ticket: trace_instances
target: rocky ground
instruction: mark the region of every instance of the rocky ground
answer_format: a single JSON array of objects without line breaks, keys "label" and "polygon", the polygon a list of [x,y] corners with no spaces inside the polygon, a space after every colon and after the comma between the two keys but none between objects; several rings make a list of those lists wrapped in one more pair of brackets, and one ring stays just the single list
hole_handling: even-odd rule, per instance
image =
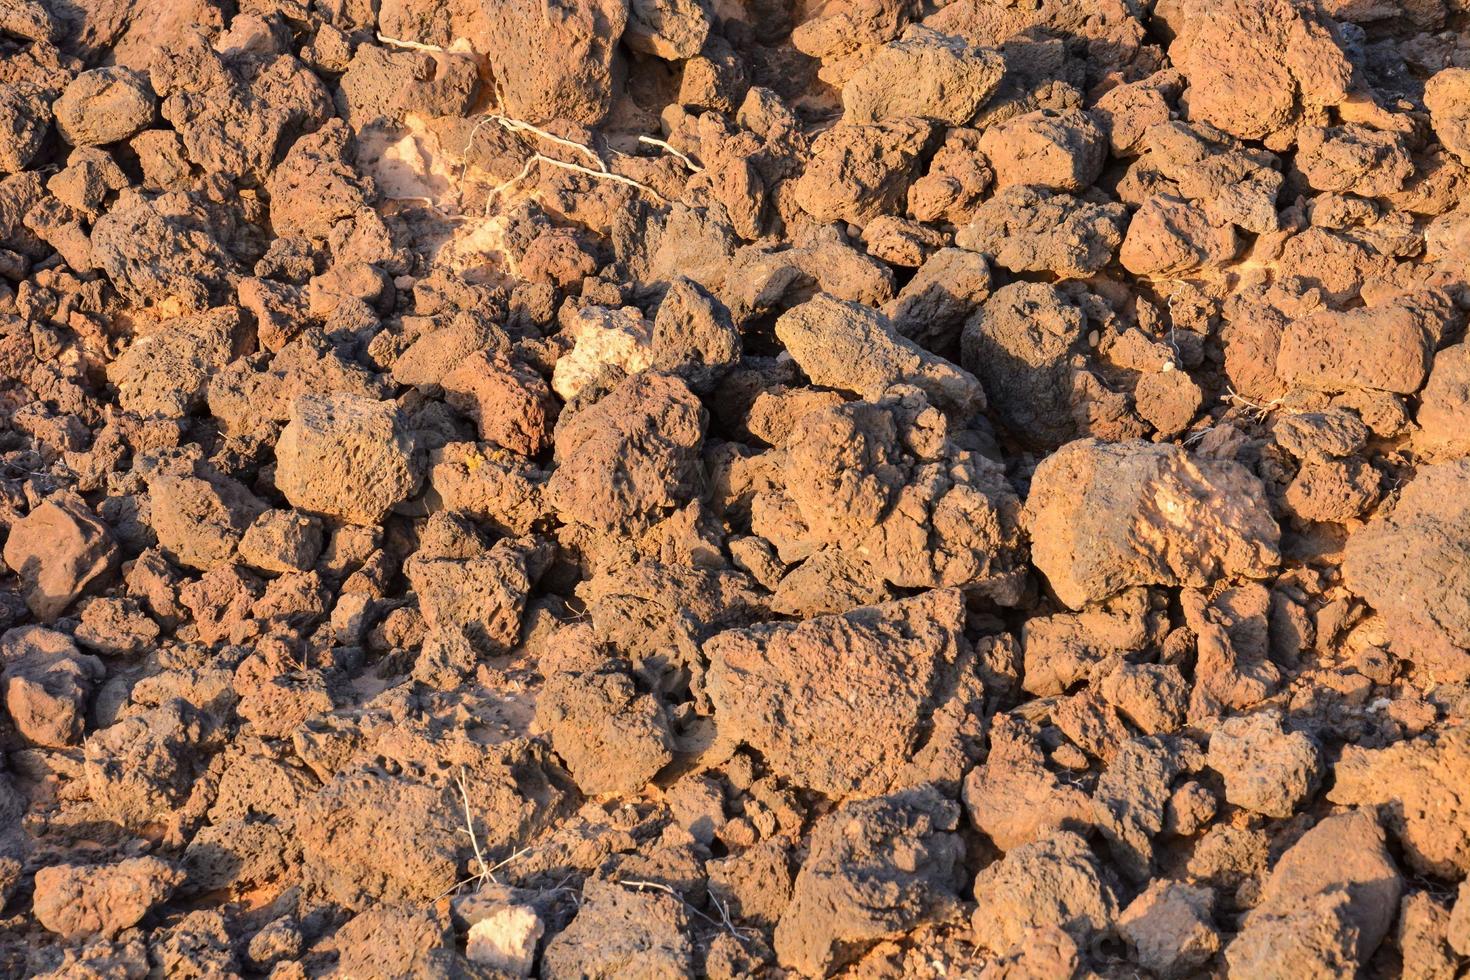
[{"label": "rocky ground", "polygon": [[1470,354],[1470,1],[1416,0],[239,0],[0,0],[0,975],[58,977],[1158,977],[1454,977],[1470,952]]}]

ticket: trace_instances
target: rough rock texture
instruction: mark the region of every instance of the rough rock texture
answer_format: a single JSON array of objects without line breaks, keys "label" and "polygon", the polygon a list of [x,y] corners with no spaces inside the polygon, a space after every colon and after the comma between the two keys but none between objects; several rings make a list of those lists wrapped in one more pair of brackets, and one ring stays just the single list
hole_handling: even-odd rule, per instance
[{"label": "rough rock texture", "polygon": [[282,432],[276,447],[278,485],[293,507],[357,524],[377,524],[392,508],[418,491],[423,473],[398,410],[393,405],[350,395],[302,396],[294,403],[290,422]]},{"label": "rough rock texture", "polygon": [[119,556],[113,536],[107,525],[92,514],[83,500],[73,497],[58,496],[47,500],[10,527],[3,551],[4,563],[20,578],[27,605],[40,620],[48,622],[54,619],[92,586],[116,570]]},{"label": "rough rock texture", "polygon": [[1348,545],[1342,567],[1347,587],[1370,603],[1395,627],[1386,639],[1397,652],[1445,675],[1462,679],[1470,675],[1470,589],[1466,583],[1465,553],[1470,546],[1470,505],[1466,505],[1465,488],[1470,486],[1470,460],[1425,467],[1416,481],[1405,488],[1392,512],[1379,513]]},{"label": "rough rock texture", "polygon": [[116,864],[94,867],[59,865],[40,869],[36,874],[35,915],[46,928],[69,938],[92,935],[110,937],[137,924],[156,906],[166,900],[183,878],[182,874],[166,862],[153,857],[139,857],[121,861]]},{"label": "rough rock texture", "polygon": [[810,975],[826,975],[861,955],[872,943],[904,933],[924,921],[943,917],[953,906],[956,871],[965,849],[957,833],[959,807],[923,786],[904,793],[848,804],[827,816],[813,829],[808,855],[796,877],[791,899],[775,931],[775,949],[782,964]]},{"label": "rough rock texture", "polygon": [[980,873],[975,884],[976,909],[972,921],[975,942],[993,951],[1009,951],[1027,940],[1029,930],[1056,927],[1065,931],[1081,946],[1116,919],[1120,911],[1112,887],[1101,876],[1097,860],[1082,837],[1070,831],[1062,831],[1013,850]]},{"label": "rough rock texture", "polygon": [[1328,817],[1309,830],[1280,857],[1262,888],[1260,903],[1251,910],[1241,931],[1225,951],[1229,968],[1264,976],[1323,976],[1335,974],[1349,964],[1366,961],[1387,934],[1402,891],[1403,881],[1383,845],[1383,833],[1371,812],[1355,811]]},{"label": "rough rock texture", "polygon": [[776,334],[805,373],[815,384],[847,390],[861,398],[876,400],[895,383],[920,387],[935,405],[965,413],[985,407],[985,394],[978,381],[942,358],[931,354],[896,333],[882,315],[860,304],[846,303],[820,293],[816,298],[789,311],[776,322]]},{"label": "rough rock texture", "polygon": [[1462,761],[1470,750],[1470,729],[1456,725],[1441,732],[1377,750],[1350,746],[1335,769],[1336,781],[1327,796],[1334,803],[1382,808],[1386,825],[1402,845],[1410,866],[1424,873],[1453,878],[1470,871],[1470,817],[1461,803],[1465,779]]},{"label": "rough rock texture", "polygon": [[[748,743],[790,781],[836,796],[856,792],[877,793],[910,779],[910,759],[926,750],[926,722],[953,690],[955,665],[962,657],[960,594],[950,591],[936,591],[919,598],[863,608],[840,616],[817,617],[795,626],[769,625],[719,634],[704,646],[710,666],[705,685],[723,736]],[[834,748],[856,724],[875,735],[841,753]],[[829,684],[834,674],[845,678],[841,688]],[[863,691],[857,699],[844,692]]]},{"label": "rough rock texture", "polygon": [[0,656],[3,660],[3,681],[6,710],[16,729],[28,742],[49,748],[58,748],[79,743],[83,736],[88,705],[97,683],[106,675],[102,663],[95,657],[83,655],[65,635],[41,627],[27,626],[11,630],[0,636]]},{"label": "rough rock texture", "polygon": [[86,146],[113,143],[125,140],[147,127],[154,120],[155,98],[146,76],[129,68],[114,67],[95,69],[78,75],[65,89],[53,107],[57,129],[61,136],[74,146]]},{"label": "rough rock texture", "polygon": [[548,942],[542,954],[543,972],[558,976],[615,977],[633,970],[644,976],[673,978],[689,974],[694,949],[687,935],[688,917],[678,899],[666,894],[610,882],[595,881],[588,884],[584,902],[572,924]]},{"label": "rough rock texture", "polygon": [[1032,557],[1061,601],[1074,608],[1108,597],[1131,585],[1164,584],[1203,586],[1220,577],[1265,577],[1278,565],[1280,531],[1263,502],[1258,480],[1236,464],[1192,457],[1179,447],[1138,443],[1105,444],[1091,439],[1067,444],[1038,468],[1025,511],[1033,543]]},{"label": "rough rock texture", "polygon": [[0,0],[0,906],[0,977],[312,977],[1366,977],[1447,978],[1470,956],[1470,701],[1470,0],[405,0],[241,3]]},{"label": "rough rock texture", "polygon": [[1243,139],[1264,139],[1291,127],[1301,114],[1347,102],[1352,66],[1340,47],[1332,29],[1311,6],[1290,0],[1233,0],[1218,4],[1197,0],[1186,0],[1176,5],[1169,22],[1178,33],[1169,54],[1187,80],[1191,115]]},{"label": "rough rock texture", "polygon": [[917,26],[908,29],[902,38],[883,46],[843,85],[842,96],[845,120],[857,123],[870,123],[909,116],[928,117],[955,127],[967,124],[998,88],[1004,71],[1004,59],[995,51],[978,48],[961,38]]},{"label": "rough rock texture", "polygon": [[1321,767],[1318,751],[1309,736],[1301,732],[1283,732],[1280,717],[1268,712],[1228,719],[1211,733],[1206,762],[1224,778],[1226,800],[1231,804],[1279,818],[1289,817],[1308,797],[1315,787]]}]

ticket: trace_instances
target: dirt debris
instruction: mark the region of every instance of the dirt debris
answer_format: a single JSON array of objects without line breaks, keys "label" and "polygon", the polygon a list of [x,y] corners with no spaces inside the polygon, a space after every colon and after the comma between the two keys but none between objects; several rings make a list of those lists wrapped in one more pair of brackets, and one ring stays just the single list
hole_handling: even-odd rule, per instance
[{"label": "dirt debris", "polygon": [[1470,51],[1465,0],[1306,0],[709,2],[705,0],[159,4],[0,0],[0,976],[1032,977],[1455,976],[1470,958],[1470,707]]}]

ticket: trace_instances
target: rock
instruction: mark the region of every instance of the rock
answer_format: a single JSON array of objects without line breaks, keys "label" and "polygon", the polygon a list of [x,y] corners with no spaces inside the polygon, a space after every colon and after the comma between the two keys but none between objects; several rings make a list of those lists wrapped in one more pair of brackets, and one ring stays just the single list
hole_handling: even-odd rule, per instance
[{"label": "rock", "polygon": [[677,61],[692,58],[700,53],[711,31],[711,17],[705,5],[698,0],[631,0],[623,40],[631,49],[650,54],[668,61]]},{"label": "rock", "polygon": [[839,220],[862,226],[885,213],[900,211],[921,155],[931,140],[932,124],[913,117],[872,124],[840,123],[815,138],[811,156],[794,192],[796,203],[819,222]]},{"label": "rock", "polygon": [[650,366],[657,370],[681,376],[695,393],[706,394],[740,360],[742,349],[741,335],[732,322],[729,311],[721,302],[692,280],[680,277],[671,282],[654,318]]},{"label": "rock", "polygon": [[975,46],[964,39],[916,25],[909,28],[900,39],[879,47],[871,58],[849,78],[841,90],[845,122],[865,124],[906,117],[925,117],[950,126],[965,126],[999,87],[1005,63],[997,52]]},{"label": "rock", "polygon": [[991,294],[993,279],[988,264],[983,256],[957,248],[941,248],[926,259],[912,278],[884,309],[898,335],[910,339],[927,350],[941,354],[952,349],[966,320]]},{"label": "rock", "polygon": [[959,226],[969,221],[982,203],[993,182],[994,173],[979,150],[980,131],[964,128],[951,128],[930,161],[928,171],[910,186],[907,198],[910,217],[923,222],[943,222]]},{"label": "rock", "polygon": [[262,57],[243,52],[216,52],[206,36],[207,22],[202,18],[154,56],[147,66],[152,86],[161,98],[160,115],[181,135],[189,160],[205,171],[262,183],[278,161],[280,150],[292,141],[287,135],[316,130],[332,116],[332,100],[323,82],[289,53]]},{"label": "rock", "polygon": [[776,322],[776,335],[809,378],[817,385],[848,390],[867,400],[877,400],[891,385],[907,384],[922,388],[935,405],[965,415],[985,408],[985,393],[977,379],[897,334],[883,314],[855,303],[845,303],[823,293],[783,314]]},{"label": "rock", "polygon": [[1221,939],[1212,922],[1214,894],[1210,889],[1163,879],[1154,882],[1123,911],[1118,924],[1119,931],[1136,952],[1139,964],[1165,980],[1188,977],[1207,964],[1220,949]]},{"label": "rock", "polygon": [[[939,708],[961,654],[962,609],[958,591],[934,591],[912,599],[857,609],[841,616],[821,616],[796,624],[769,624],[721,633],[703,646],[709,668],[704,687],[714,707],[721,738],[743,742],[758,750],[775,771],[797,784],[837,797],[859,792],[871,794],[923,781],[911,772],[916,757],[923,758],[927,719]],[[846,736],[856,725],[872,736],[853,744]]]},{"label": "rock", "polygon": [[1416,419],[1421,431],[1415,437],[1441,458],[1456,458],[1470,455],[1470,431],[1461,423],[1470,409],[1470,344],[1461,343],[1442,348],[1435,354],[1428,380],[1421,393],[1419,410]]},{"label": "rock", "polygon": [[1470,810],[1460,802],[1470,797],[1466,786],[1470,765],[1470,727],[1455,724],[1443,730],[1377,749],[1348,745],[1334,769],[1334,782],[1326,798],[1340,805],[1380,808],[1385,823],[1402,848],[1408,865],[1421,873],[1452,879],[1470,872]]},{"label": "rock", "polygon": [[205,406],[208,381],[231,361],[245,353],[249,336],[237,308],[226,307],[172,320],[135,340],[107,369],[108,378],[117,389],[119,403],[128,410],[144,417],[184,418]]},{"label": "rock", "polygon": [[561,671],[549,679],[537,702],[537,722],[585,795],[636,794],[673,758],[674,741],[661,703],[649,694],[639,693],[629,675],[612,669],[581,673]]},{"label": "rock", "polygon": [[1084,791],[1060,780],[1045,767],[1045,757],[1033,732],[1026,730],[1013,715],[999,715],[990,734],[990,750],[984,763],[969,772],[964,782],[963,798],[974,827],[984,833],[1003,854],[1048,837],[1066,825],[1085,826],[1093,821],[1092,803]]},{"label": "rock", "polygon": [[546,489],[562,519],[604,531],[637,532],[689,501],[702,487],[704,476],[699,454],[706,422],[705,409],[682,381],[671,377],[643,372],[620,383],[599,401],[576,412],[563,412],[555,432],[557,466]]},{"label": "rock", "polygon": [[[383,903],[420,900],[432,901],[459,881],[459,842],[464,833],[463,804],[453,797],[454,790],[436,787],[409,776],[393,776],[371,765],[339,772],[301,806],[296,822],[305,861],[304,874],[307,880],[319,882],[325,893],[347,908],[360,909]],[[396,835],[413,835],[416,845],[409,854],[382,847],[382,841]]]},{"label": "rock", "polygon": [[0,9],[0,31],[34,41],[57,41],[58,26],[50,11],[37,0],[8,0]]},{"label": "rock", "polygon": [[1389,644],[1395,652],[1428,668],[1448,682],[1470,678],[1470,572],[1465,557],[1470,548],[1470,504],[1465,496],[1470,485],[1470,459],[1420,468],[1415,480],[1404,487],[1392,512],[1380,512],[1347,542],[1342,569],[1344,582],[1351,591],[1368,601],[1390,625]]},{"label": "rock", "polygon": [[511,0],[486,11],[481,29],[470,38],[476,50],[488,57],[498,96],[497,102],[509,116],[540,124],[559,119],[591,126],[601,122],[611,107],[614,88],[611,80],[617,64],[617,44],[629,20],[628,0],[600,0],[549,9],[537,0]]},{"label": "rock", "polygon": [[632,970],[641,976],[671,980],[689,975],[693,969],[694,947],[688,936],[689,922],[681,901],[660,891],[644,890],[608,881],[592,880],[583,888],[583,900],[576,917],[568,927],[547,942],[542,955],[542,974],[557,976],[614,977]]},{"label": "rock", "polygon": [[80,606],[81,620],[74,633],[76,641],[91,650],[114,656],[132,656],[144,653],[153,647],[160,634],[160,627],[133,598],[90,598]]},{"label": "rock", "polygon": [[1278,564],[1280,531],[1266,506],[1260,482],[1237,463],[1197,458],[1175,445],[1134,442],[1109,444],[1089,439],[1069,443],[1037,467],[1025,512],[1033,543],[1033,560],[1063,602],[1075,609],[1117,593],[1126,586],[1153,584],[1204,587],[1219,579],[1266,577]]},{"label": "rock", "polygon": [[649,368],[653,363],[652,327],[636,307],[613,308],[587,306],[573,313],[563,325],[563,332],[574,344],[571,351],[558,358],[552,376],[552,388],[564,401],[570,401],[585,387],[598,381],[603,372],[615,367],[632,376]]},{"label": "rock", "polygon": [[226,567],[235,561],[237,547],[255,520],[267,510],[267,505],[235,480],[208,469],[200,469],[201,475],[163,474],[152,479],[149,485],[150,517],[161,547],[171,560],[183,565],[202,570]]},{"label": "rock", "polygon": [[1446,67],[1437,72],[1425,82],[1423,98],[1435,132],[1441,143],[1463,163],[1470,164],[1470,69],[1462,67]]},{"label": "rock", "polygon": [[979,378],[1001,423],[1021,441],[1054,446],[1071,438],[1076,428],[1072,415],[1074,358],[1085,348],[1087,321],[1083,311],[1065,293],[1048,284],[1017,282],[1002,287],[966,321],[960,339],[961,362]]},{"label": "rock", "polygon": [[532,369],[507,357],[480,352],[469,356],[441,379],[446,403],[475,421],[481,439],[526,456],[538,455],[552,444],[552,432],[558,408],[544,379]]},{"label": "rock", "polygon": [[1317,747],[1308,735],[1299,731],[1285,732],[1279,715],[1273,712],[1261,712],[1253,715],[1226,719],[1211,734],[1208,753],[1208,765],[1224,777],[1226,798],[1231,804],[1272,817],[1289,818],[1313,793],[1320,777],[1322,765]]},{"label": "rock", "polygon": [[1271,977],[1338,976],[1366,964],[1386,934],[1396,914],[1403,883],[1384,846],[1383,833],[1371,812],[1357,811],[1327,817],[1305,834],[1282,855],[1263,886],[1260,903],[1249,913],[1241,930],[1225,951],[1230,970]]},{"label": "rock", "polygon": [[225,247],[220,236],[229,237],[234,232],[227,217],[185,191],[171,191],[153,198],[130,188],[121,192],[111,208],[94,222],[90,239],[93,260],[126,299],[141,306],[174,300],[182,301],[186,308],[197,309],[225,303],[232,276],[238,273],[237,261]]},{"label": "rock", "polygon": [[109,527],[96,517],[81,499],[71,495],[57,494],[48,498],[11,526],[3,551],[4,563],[20,577],[27,605],[36,617],[45,622],[51,622],[80,596],[104,583],[117,567],[119,552]]},{"label": "rock", "polygon": [[1401,190],[1405,181],[1414,174],[1414,165],[1403,135],[1380,131],[1365,125],[1351,123],[1338,127],[1305,127],[1299,132],[1296,164],[1311,187],[1323,192],[1351,194],[1366,197],[1386,196]]},{"label": "rock", "polygon": [[132,715],[89,736],[84,745],[82,774],[89,796],[101,814],[127,828],[141,828],[168,820],[188,799],[207,767],[212,751],[218,747],[216,729],[205,715],[184,701],[172,696],[155,708]]},{"label": "rock", "polygon": [[1171,195],[1159,194],[1150,197],[1134,215],[1118,255],[1120,264],[1128,271],[1139,276],[1175,277],[1199,270],[1224,264],[1235,257],[1240,246],[1233,224],[1216,221],[1202,208],[1192,202]]},{"label": "rock", "polygon": [[17,730],[30,743],[48,748],[62,748],[80,743],[85,729],[88,706],[95,688],[105,677],[104,665],[95,657],[81,654],[66,635],[37,626],[15,628],[0,636],[0,660],[3,664],[3,680],[6,709]]},{"label": "rock", "polygon": [[52,111],[46,92],[32,84],[22,82],[18,84],[0,83],[0,140],[0,174],[9,173],[14,174],[25,170],[37,156],[51,127]]},{"label": "rock", "polygon": [[155,97],[145,74],[123,67],[104,67],[80,73],[65,89],[53,107],[58,131],[72,146],[89,146],[119,142],[130,138],[152,124],[155,111]]},{"label": "rock", "polygon": [[1164,829],[1173,783],[1181,774],[1201,768],[1200,752],[1193,742],[1180,738],[1149,736],[1121,742],[1094,789],[1092,821],[1098,828],[1114,863],[1126,878],[1136,882],[1147,881],[1154,873],[1154,840]]},{"label": "rock", "polygon": [[341,952],[337,969],[349,976],[455,976],[469,973],[464,958],[459,954],[454,930],[447,909],[442,906],[414,902],[366,909],[340,928],[336,937]]},{"label": "rock", "polygon": [[422,549],[404,563],[404,573],[415,592],[425,624],[431,629],[460,630],[480,656],[502,656],[514,648],[520,639],[523,613],[530,591],[547,567],[551,556],[546,546],[531,539],[502,539],[489,549],[477,545],[464,555],[436,555]]},{"label": "rock", "polygon": [[1325,309],[1305,318],[1292,320],[1283,334],[1276,364],[1279,377],[1288,384],[1321,391],[1361,388],[1410,394],[1420,389],[1429,371],[1446,315],[1439,296],[1420,294],[1382,306],[1365,307],[1338,312]]},{"label": "rock", "polygon": [[775,461],[784,487],[756,494],[752,504],[752,530],[773,543],[784,562],[798,561],[825,547],[840,549],[854,560],[871,565],[878,576],[895,586],[920,588],[961,587],[984,590],[1012,603],[1021,546],[1017,521],[1019,502],[999,466],[976,453],[963,451],[949,440],[947,418],[915,389],[897,389],[878,402],[854,402],[812,410],[800,416]]},{"label": "rock", "polygon": [[379,524],[391,509],[415,494],[421,485],[422,469],[402,416],[393,404],[351,394],[301,395],[293,405],[291,420],[276,443],[277,486],[295,508],[350,523]]},{"label": "rock", "polygon": [[87,866],[64,864],[40,868],[36,873],[33,906],[37,919],[49,930],[69,939],[98,934],[111,937],[135,925],[157,906],[167,900],[183,879],[182,873],[163,860],[150,856],[126,859],[111,865]]},{"label": "rock", "polygon": [[1329,24],[1318,17],[1314,8],[1287,0],[1230,0],[1219,5],[1202,0],[1182,0],[1169,22],[1180,33],[1169,48],[1170,57],[1189,82],[1188,101],[1191,116],[1243,139],[1262,139],[1287,130],[1304,114],[1347,102],[1352,69]]},{"label": "rock", "polygon": [[1112,927],[1120,912],[1112,887],[1104,880],[1098,862],[1082,837],[1064,830],[1016,849],[983,870],[974,883],[974,895],[978,906],[971,920],[976,944],[993,951],[1008,951],[1026,939],[1030,929],[1060,927],[1083,949],[1096,935]]},{"label": "rock", "polygon": [[1457,962],[1456,952],[1449,946],[1448,939],[1451,913],[1442,901],[1424,890],[1405,895],[1400,907],[1396,939],[1404,965],[1404,976],[1426,980],[1453,975]]},{"label": "rock", "polygon": [[1026,185],[1073,193],[1087,189],[1099,175],[1107,155],[1107,137],[1089,115],[1077,109],[1060,111],[1044,109],[1019,115],[985,129],[978,146],[994,170],[996,191],[1015,185]]},{"label": "rock", "polygon": [[544,925],[533,907],[522,905],[503,905],[489,911],[471,924],[467,934],[465,956],[472,962],[515,977],[527,977],[532,974],[538,945],[544,931]]},{"label": "rock", "polygon": [[318,522],[290,510],[269,510],[261,513],[245,531],[238,545],[239,557],[253,567],[266,572],[281,573],[309,570],[315,563],[322,550],[323,539],[322,530]]},{"label": "rock", "polygon": [[825,817],[813,828],[807,858],[795,880],[792,898],[775,929],[775,948],[781,964],[808,976],[825,976],[855,960],[878,941],[901,936],[923,922],[941,918],[955,907],[957,881],[964,855],[964,846],[958,834],[959,807],[926,786],[911,791],[847,804]]},{"label": "rock", "polygon": [[970,221],[956,232],[955,243],[958,247],[986,255],[993,263],[1016,273],[1046,271],[1065,278],[1083,278],[1098,272],[1111,261],[1123,239],[1126,208],[1116,202],[1098,203],[1041,188],[1013,184],[995,194],[975,211]]}]

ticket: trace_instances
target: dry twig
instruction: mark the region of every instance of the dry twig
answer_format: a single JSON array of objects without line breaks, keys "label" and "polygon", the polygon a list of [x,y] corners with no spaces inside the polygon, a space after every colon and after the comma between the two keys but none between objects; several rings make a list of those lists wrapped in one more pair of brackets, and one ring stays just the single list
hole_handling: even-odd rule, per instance
[{"label": "dry twig", "polygon": [[663,883],[637,879],[619,879],[617,883],[638,890],[651,889],[663,892],[671,896],[690,912],[712,925],[727,930],[743,947],[747,939],[742,930],[734,925],[727,908],[713,895],[709,896],[722,917],[717,920],[690,904],[677,890]]}]

